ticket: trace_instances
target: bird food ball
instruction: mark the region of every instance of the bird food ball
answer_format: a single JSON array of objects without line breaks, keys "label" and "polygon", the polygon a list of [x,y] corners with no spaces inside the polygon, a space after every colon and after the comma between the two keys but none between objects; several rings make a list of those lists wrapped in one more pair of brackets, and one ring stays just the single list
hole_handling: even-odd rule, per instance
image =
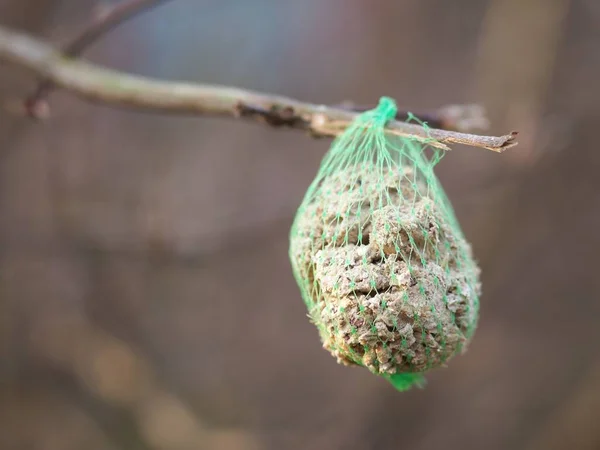
[{"label": "bird food ball", "polygon": [[478,317],[479,271],[443,191],[422,168],[408,164],[377,164],[367,161],[357,164],[327,165],[308,192],[296,216],[290,237],[290,256],[295,275],[312,321],[318,329],[324,347],[342,364],[364,366],[377,375],[418,374],[442,366],[453,356],[465,349],[475,329]]}]

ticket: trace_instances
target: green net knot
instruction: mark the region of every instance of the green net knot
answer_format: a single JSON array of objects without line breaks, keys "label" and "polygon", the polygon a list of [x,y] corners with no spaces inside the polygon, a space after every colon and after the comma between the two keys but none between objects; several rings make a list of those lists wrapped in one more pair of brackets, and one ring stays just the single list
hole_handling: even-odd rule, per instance
[{"label": "green net knot", "polygon": [[380,98],[378,105],[375,108],[365,112],[357,118],[357,122],[368,123],[374,127],[384,128],[387,122],[395,118],[397,114],[397,106],[395,101],[389,97],[384,96]]}]

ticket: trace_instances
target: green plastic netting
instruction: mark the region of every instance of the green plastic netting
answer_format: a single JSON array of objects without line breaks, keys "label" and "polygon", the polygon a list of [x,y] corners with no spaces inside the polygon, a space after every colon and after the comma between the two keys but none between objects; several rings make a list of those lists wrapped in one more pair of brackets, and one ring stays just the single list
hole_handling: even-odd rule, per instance
[{"label": "green plastic netting", "polygon": [[423,373],[444,365],[451,357],[464,350],[476,327],[478,316],[480,288],[478,268],[449,201],[433,170],[444,152],[419,141],[391,134],[385,130],[385,124],[397,114],[393,99],[382,97],[377,107],[358,116],[354,123],[334,141],[298,210],[291,230],[289,253],[294,274],[311,319],[318,329],[323,346],[342,364],[363,366],[375,374],[384,377],[401,391],[424,382]]}]

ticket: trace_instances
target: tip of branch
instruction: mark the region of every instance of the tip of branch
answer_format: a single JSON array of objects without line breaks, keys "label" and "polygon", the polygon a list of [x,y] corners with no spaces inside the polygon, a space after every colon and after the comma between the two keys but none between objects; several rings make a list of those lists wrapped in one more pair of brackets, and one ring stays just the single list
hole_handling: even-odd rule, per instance
[{"label": "tip of branch", "polygon": [[519,133],[518,131],[512,131],[510,134],[499,137],[503,140],[499,146],[491,147],[487,147],[487,149],[494,151],[498,153],[502,153],[507,150],[518,145],[516,139]]},{"label": "tip of branch", "polygon": [[33,98],[25,100],[22,104],[25,115],[31,118],[39,120],[44,120],[50,118],[50,107],[48,102],[42,99]]},{"label": "tip of branch", "polygon": [[11,115],[21,117],[27,117],[39,120],[44,120],[50,117],[50,108],[47,102],[43,101],[32,101],[28,100],[24,101],[15,99],[12,99],[5,102],[2,106],[5,112]]}]

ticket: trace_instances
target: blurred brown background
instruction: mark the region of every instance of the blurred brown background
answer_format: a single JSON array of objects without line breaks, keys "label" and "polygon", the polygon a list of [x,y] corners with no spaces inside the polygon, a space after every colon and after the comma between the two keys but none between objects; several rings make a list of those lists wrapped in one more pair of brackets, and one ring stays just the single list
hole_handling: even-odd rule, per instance
[{"label": "blurred brown background", "polygon": [[[321,348],[316,330],[309,322],[287,260],[288,232],[294,213],[328,145],[299,134],[224,120],[171,117],[121,111],[85,103],[62,91],[51,96],[52,119],[40,124],[0,111],[0,448],[4,450],[121,449],[125,450],[250,449],[600,449],[600,263],[600,150],[597,145],[600,116],[600,4],[597,0],[303,0],[177,0],[128,22],[90,48],[85,57],[107,66],[166,79],[226,84],[292,96],[309,101],[374,103],[383,94],[414,110],[426,110],[452,103],[478,102],[486,106],[496,135],[519,129],[521,145],[502,155],[460,146],[446,156],[437,169],[483,269],[482,317],[470,351],[429,376],[428,388],[401,394],[365,370],[341,367]],[[88,0],[0,0],[0,23],[61,44],[77,33],[100,2]],[[0,63],[0,101],[4,104],[29,94],[36,80],[18,68]]]}]

